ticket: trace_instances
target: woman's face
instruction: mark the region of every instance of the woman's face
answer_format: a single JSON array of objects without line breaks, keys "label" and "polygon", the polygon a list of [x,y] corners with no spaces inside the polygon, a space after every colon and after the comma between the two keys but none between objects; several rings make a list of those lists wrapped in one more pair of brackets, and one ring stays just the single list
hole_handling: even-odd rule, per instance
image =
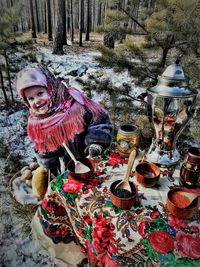
[{"label": "woman's face", "polygon": [[50,101],[50,97],[45,87],[37,86],[32,86],[34,87],[27,88],[24,92],[26,98],[30,107],[36,114],[41,115],[48,113]]}]

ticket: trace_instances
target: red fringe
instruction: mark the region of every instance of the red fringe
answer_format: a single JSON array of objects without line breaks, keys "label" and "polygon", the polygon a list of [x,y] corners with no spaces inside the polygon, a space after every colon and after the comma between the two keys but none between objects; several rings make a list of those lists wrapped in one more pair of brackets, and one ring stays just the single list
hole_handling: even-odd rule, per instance
[{"label": "red fringe", "polygon": [[79,134],[84,131],[85,126],[84,125],[84,114],[85,110],[84,106],[83,106],[78,103],[74,103],[71,108],[70,111],[68,110],[64,113],[57,114],[42,120],[35,117],[30,117],[28,125],[28,135],[35,145],[35,147],[40,153],[44,153],[48,151],[55,151],[58,147],[62,145],[63,142],[73,141],[76,134]]}]

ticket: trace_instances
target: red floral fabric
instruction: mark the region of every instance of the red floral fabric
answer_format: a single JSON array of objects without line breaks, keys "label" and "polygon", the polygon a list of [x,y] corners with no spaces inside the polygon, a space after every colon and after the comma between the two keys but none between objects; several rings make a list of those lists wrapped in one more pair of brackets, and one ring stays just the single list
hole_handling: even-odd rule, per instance
[{"label": "red floral fabric", "polygon": [[153,232],[148,235],[148,238],[151,245],[157,252],[162,253],[167,253],[173,251],[174,247],[174,242],[172,236],[168,234],[162,230],[158,230],[158,231]]}]

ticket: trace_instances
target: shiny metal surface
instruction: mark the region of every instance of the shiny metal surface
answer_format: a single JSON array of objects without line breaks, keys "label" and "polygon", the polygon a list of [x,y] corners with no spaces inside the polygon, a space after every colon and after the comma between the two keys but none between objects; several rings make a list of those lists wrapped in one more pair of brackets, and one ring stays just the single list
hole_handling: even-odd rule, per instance
[{"label": "shiny metal surface", "polygon": [[[195,108],[195,100],[197,95],[197,91],[191,89],[185,86],[184,73],[180,73],[182,68],[179,64],[173,64],[171,70],[169,65],[170,71],[165,71],[159,80],[158,84],[154,87],[148,90],[147,91],[147,110],[149,119],[152,126],[154,130],[154,137],[150,148],[146,156],[146,160],[160,165],[173,165],[178,163],[180,159],[180,155],[176,148],[176,142],[181,132],[192,116],[194,112]],[[166,73],[173,76],[166,77]],[[175,73],[177,69],[178,74]]]}]

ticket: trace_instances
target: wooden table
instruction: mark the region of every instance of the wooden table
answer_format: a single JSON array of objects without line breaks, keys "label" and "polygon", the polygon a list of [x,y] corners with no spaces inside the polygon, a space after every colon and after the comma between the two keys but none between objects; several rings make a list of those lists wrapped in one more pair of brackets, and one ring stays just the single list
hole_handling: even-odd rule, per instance
[{"label": "wooden table", "polygon": [[[132,171],[130,179],[136,185],[138,202],[129,210],[122,210],[115,207],[110,200],[109,189],[112,182],[123,177],[125,171],[127,166],[127,160],[114,151],[105,156],[102,160],[96,167],[95,175],[89,180],[87,184],[80,182],[74,180],[65,173],[55,179],[50,183],[48,191],[42,203],[41,207],[38,211],[38,215],[44,231],[55,243],[62,242],[67,243],[75,239],[86,254],[89,259],[91,266],[183,266],[200,266],[200,213],[196,214],[191,220],[181,220],[171,215],[166,208],[166,201],[167,193],[171,187],[179,185],[179,168],[175,169],[173,177],[170,176],[168,170],[162,170],[162,175],[158,185],[152,188],[143,188],[137,181]],[[139,154],[134,164],[133,170],[142,157]]]}]

